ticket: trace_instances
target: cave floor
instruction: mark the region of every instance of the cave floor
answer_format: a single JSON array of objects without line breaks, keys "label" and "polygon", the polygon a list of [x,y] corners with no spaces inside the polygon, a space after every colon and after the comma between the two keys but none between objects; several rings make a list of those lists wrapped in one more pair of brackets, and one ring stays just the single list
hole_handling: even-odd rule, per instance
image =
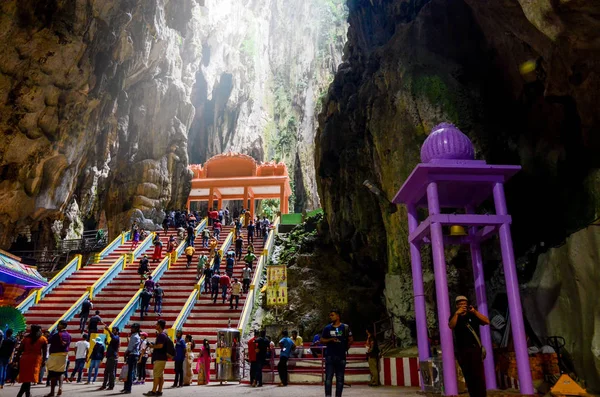
[{"label": "cave floor", "polygon": [[[279,397],[319,397],[324,396],[323,386],[311,385],[290,385],[286,387],[278,387],[274,385],[266,385],[261,388],[253,388],[245,384],[239,385],[235,383],[224,385],[192,386],[176,389],[164,388],[163,397],[175,396],[179,397],[192,396],[238,396],[236,395]],[[343,396],[347,397],[358,396],[404,396],[409,397],[418,396],[416,388],[383,387],[375,388],[360,385],[344,388]],[[81,396],[85,395],[96,396],[118,396],[123,384],[118,384],[113,391],[96,391],[101,382],[96,382],[96,386],[86,385],[67,384],[63,386],[63,396]],[[10,386],[6,385],[0,393],[3,397],[13,397],[17,395],[20,385]],[[40,397],[49,393],[49,388],[41,386],[34,386],[31,391],[32,397]],[[152,388],[147,386],[134,386],[132,396],[141,396]]]}]

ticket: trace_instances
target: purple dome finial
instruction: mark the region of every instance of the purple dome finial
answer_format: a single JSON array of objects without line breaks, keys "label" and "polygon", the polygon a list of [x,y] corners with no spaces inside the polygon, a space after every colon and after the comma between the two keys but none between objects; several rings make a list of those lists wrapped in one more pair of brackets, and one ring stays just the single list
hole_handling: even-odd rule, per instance
[{"label": "purple dome finial", "polygon": [[470,139],[451,123],[440,123],[432,129],[431,133],[426,139],[421,148],[421,161],[424,163],[432,162],[432,160],[474,160],[474,149]]}]

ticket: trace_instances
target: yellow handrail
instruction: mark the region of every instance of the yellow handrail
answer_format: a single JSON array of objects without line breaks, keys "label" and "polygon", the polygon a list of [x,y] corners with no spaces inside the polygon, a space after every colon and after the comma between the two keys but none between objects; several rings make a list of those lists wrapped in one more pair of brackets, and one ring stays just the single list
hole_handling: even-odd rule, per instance
[{"label": "yellow handrail", "polygon": [[[178,316],[174,322],[172,326],[168,331],[168,334],[173,337],[174,337],[176,331],[180,326],[183,318],[190,309],[190,306],[194,305],[197,299],[199,299],[201,292],[201,286],[203,281],[205,281],[205,277],[203,274],[198,281],[194,286],[194,290],[190,294]],[[228,235],[224,242],[221,246],[220,252],[222,257],[223,252],[222,252],[227,245],[232,243],[234,232],[233,229]],[[209,267],[214,267],[214,256],[209,263]]]},{"label": "yellow handrail", "polygon": [[[248,320],[254,305],[255,294],[257,294],[256,287],[262,275],[262,268],[266,265],[269,255],[269,249],[265,248],[258,261],[252,282],[242,311],[238,325],[241,334],[243,335],[247,320]],[[271,247],[275,233],[275,228],[274,228],[265,245],[265,247]],[[273,227],[277,227],[280,221],[280,217],[277,217],[273,223]]]},{"label": "yellow handrail", "polygon": [[[129,309],[131,305],[135,304],[138,299],[143,289],[143,287],[137,290],[136,292],[124,307],[117,315],[108,327],[105,327],[105,332],[107,335],[107,341],[110,341],[110,330],[117,325],[121,318],[125,316],[125,314]],[[169,260],[169,256],[165,256],[151,274],[152,278],[155,279],[158,271],[163,266],[163,262],[164,262]]]}]

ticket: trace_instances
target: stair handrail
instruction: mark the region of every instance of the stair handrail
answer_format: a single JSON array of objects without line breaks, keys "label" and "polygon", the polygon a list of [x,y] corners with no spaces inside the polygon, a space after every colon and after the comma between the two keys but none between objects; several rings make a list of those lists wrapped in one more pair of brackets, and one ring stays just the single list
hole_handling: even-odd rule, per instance
[{"label": "stair handrail", "polygon": [[263,252],[260,257],[257,263],[256,269],[254,273],[248,294],[239,320],[238,327],[241,335],[243,336],[250,320],[250,317],[255,306],[258,295],[257,288],[261,280],[263,271],[267,264],[272,252],[272,247],[274,243],[274,236],[280,221],[280,217],[277,217],[274,221],[268,237],[267,242],[263,248]]},{"label": "stair handrail", "polygon": [[[114,319],[109,326],[105,327],[104,331],[107,336],[107,340],[110,340],[111,336],[110,331],[113,327],[117,327],[123,330],[123,326],[127,324],[132,316],[137,310],[139,303],[139,297],[144,287],[140,287],[129,301]],[[170,256],[166,255],[161,261],[151,274],[153,280],[158,281],[164,274],[168,267]]]},{"label": "stair handrail", "polygon": [[198,236],[199,233],[203,231],[203,229],[207,226],[208,222],[208,217],[204,217],[201,222],[196,226],[195,231],[195,236]]},{"label": "stair handrail", "polygon": [[119,235],[96,256],[99,260],[103,259],[115,250],[118,246],[122,245],[128,240],[130,233],[130,231],[126,231],[128,232],[123,232]]},{"label": "stair handrail", "polygon": [[[171,327],[168,331],[168,335],[174,339],[177,330],[180,329],[187,320],[197,301],[200,298],[202,290],[206,281],[203,274],[194,286],[194,290],[190,294],[178,316]],[[220,249],[221,254],[227,250],[233,241],[234,231],[232,230],[228,235]],[[214,267],[214,257],[209,264],[210,269]]]},{"label": "stair handrail", "polygon": [[144,252],[150,247],[154,238],[156,232],[152,232],[148,234],[148,235],[136,248],[133,252],[130,253],[130,263],[132,263]]},{"label": "stair handrail", "polygon": [[90,295],[87,291],[68,309],[50,328],[49,326],[48,330],[51,334],[56,328],[59,322],[62,320],[68,321],[75,316],[76,311],[81,307],[81,305],[85,299]]},{"label": "stair handrail", "polygon": [[92,299],[123,270],[124,270],[127,263],[125,255],[121,255],[91,286],[87,287],[88,294],[90,299]]},{"label": "stair handrail", "polygon": [[55,275],[45,287],[35,290],[22,302],[16,308],[23,313],[27,311],[31,307],[36,304],[45,296],[65,280],[76,271],[80,269],[82,264],[82,255],[78,254],[60,271]]}]

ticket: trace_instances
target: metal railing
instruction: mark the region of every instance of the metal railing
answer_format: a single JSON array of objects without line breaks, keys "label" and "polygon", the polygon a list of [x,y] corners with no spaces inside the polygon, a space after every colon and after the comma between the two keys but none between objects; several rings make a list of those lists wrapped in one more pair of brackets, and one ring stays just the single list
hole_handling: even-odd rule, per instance
[{"label": "metal railing", "polygon": [[[204,274],[194,286],[194,290],[190,294],[178,316],[169,330],[168,329],[168,334],[174,338],[176,330],[180,329],[187,320],[197,301],[198,300],[206,282]],[[226,251],[233,242],[234,231],[232,230],[228,235],[220,249],[222,258],[222,253]],[[214,257],[209,264],[210,269],[214,267]]]},{"label": "metal railing", "polygon": [[259,259],[256,268],[244,306],[238,325],[241,335],[244,336],[252,313],[255,307],[260,291],[257,291],[262,275],[272,251],[276,229],[280,221],[278,216],[273,223],[274,228],[269,231],[269,235],[266,243],[263,249],[263,253]]},{"label": "metal railing", "polygon": [[48,285],[35,291],[26,298],[22,303],[17,306],[17,309],[23,313],[29,309],[33,305],[38,303],[41,299],[58,286],[77,270],[81,268],[82,260],[82,256],[78,254],[57,274],[52,278]]},{"label": "metal railing", "polygon": [[87,289],[90,299],[92,299],[118,275],[121,271],[125,269],[126,263],[126,259],[123,254],[120,258],[115,261],[103,275],[99,277],[97,281],[89,287]]},{"label": "metal railing", "polygon": [[88,292],[86,292],[52,325],[48,330],[51,333],[55,330],[59,322],[62,320],[68,321],[73,318],[83,302],[88,296]]},{"label": "metal railing", "polygon": [[103,259],[115,250],[118,246],[122,245],[126,242],[129,237],[130,232],[123,232],[118,236],[100,252],[97,256],[99,260]]},{"label": "metal railing", "polygon": [[[129,301],[108,327],[105,327],[105,332],[107,335],[107,339],[110,340],[110,330],[114,327],[118,327],[119,329],[123,329],[133,315],[138,309],[140,301],[139,297],[144,287],[138,289]],[[166,271],[170,260],[170,256],[165,256],[151,274],[153,281],[159,281]]]}]

